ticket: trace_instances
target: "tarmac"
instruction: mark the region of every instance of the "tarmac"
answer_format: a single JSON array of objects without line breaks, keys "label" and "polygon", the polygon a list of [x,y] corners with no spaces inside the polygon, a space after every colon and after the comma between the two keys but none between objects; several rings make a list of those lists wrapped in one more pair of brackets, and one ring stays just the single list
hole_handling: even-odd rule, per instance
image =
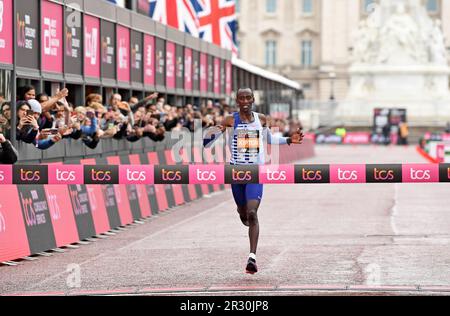
[{"label": "tarmac", "polygon": [[[143,224],[127,227],[125,231],[74,249],[65,249],[65,253],[54,253],[49,257],[38,256],[36,261],[21,261],[19,266],[0,266],[0,295],[264,295],[450,295],[450,209],[449,184],[403,184],[347,184],[265,185],[263,200],[259,210],[260,236],[257,257],[259,272],[254,275],[245,274],[244,270],[249,250],[248,229],[241,224],[230,190],[220,192],[153,217]],[[402,147],[386,146],[324,146],[316,146],[316,156],[299,163],[426,163],[413,146]]]}]

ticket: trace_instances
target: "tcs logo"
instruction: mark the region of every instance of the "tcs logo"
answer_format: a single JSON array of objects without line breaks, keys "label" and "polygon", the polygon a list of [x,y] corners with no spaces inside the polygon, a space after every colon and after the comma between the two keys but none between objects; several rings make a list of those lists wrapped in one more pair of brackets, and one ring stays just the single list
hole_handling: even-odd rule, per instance
[{"label": "tcs logo", "polygon": [[127,169],[126,175],[127,179],[127,181],[146,181],[146,175],[144,171],[134,171]]},{"label": "tcs logo", "polygon": [[252,172],[250,171],[241,171],[233,169],[232,170],[232,180],[235,181],[251,181],[252,179]]},{"label": "tcs logo", "polygon": [[308,170],[304,168],[302,170],[302,179],[305,181],[320,181],[323,179],[322,172],[321,170]]},{"label": "tcs logo", "polygon": [[20,180],[26,182],[36,182],[41,180],[41,178],[40,171],[36,170],[37,171],[33,171],[20,168]]},{"label": "tcs logo", "polygon": [[374,168],[374,174],[373,172],[374,178],[375,180],[380,181],[393,180],[395,179],[395,175],[394,170],[388,170],[384,169]]},{"label": "tcs logo", "polygon": [[57,169],[56,172],[56,177],[57,181],[74,181],[76,180],[76,176],[74,171],[64,171]]},{"label": "tcs logo", "polygon": [[[412,168],[410,170],[410,178],[413,180],[429,180],[431,179],[431,175],[430,170],[416,170]],[[448,170],[450,171],[450,167]]]},{"label": "tcs logo", "polygon": [[5,180],[5,176],[3,171],[0,171],[0,181],[4,181]]},{"label": "tcs logo", "polygon": [[101,181],[99,182],[106,181],[111,181],[112,179],[111,175],[111,171],[107,171],[99,170],[97,171],[93,169],[92,171],[91,169],[91,177],[92,181]]},{"label": "tcs logo", "polygon": [[338,168],[338,180],[343,181],[354,181],[358,180],[358,175],[356,170],[343,170],[340,168]]},{"label": "tcs logo", "polygon": [[182,179],[182,172],[180,171],[175,171],[163,169],[161,171],[161,176],[163,181],[181,181]]},{"label": "tcs logo", "polygon": [[268,169],[266,171],[267,175],[267,179],[270,181],[285,181],[287,180],[287,176],[286,171],[282,170],[282,171],[277,170],[275,171]]},{"label": "tcs logo", "polygon": [[197,169],[196,172],[196,178],[200,181],[216,181],[217,179],[216,172],[214,171],[204,171]]}]

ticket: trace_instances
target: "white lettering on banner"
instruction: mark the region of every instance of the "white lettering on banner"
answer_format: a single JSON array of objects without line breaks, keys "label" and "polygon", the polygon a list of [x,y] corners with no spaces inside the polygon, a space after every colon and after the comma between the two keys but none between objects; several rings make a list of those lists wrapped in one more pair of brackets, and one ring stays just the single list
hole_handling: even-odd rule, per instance
[{"label": "white lettering on banner", "polygon": [[44,54],[46,55],[53,56],[57,56],[58,52],[58,48],[60,47],[60,41],[57,37],[57,23],[56,19],[44,18]]},{"label": "white lettering on banner", "polygon": [[6,221],[2,212],[2,204],[0,204],[0,233],[2,233],[6,231]]},{"label": "white lettering on banner", "polygon": [[349,181],[350,180],[358,180],[357,173],[354,169],[353,171],[345,170],[338,169],[338,179],[341,180]]},{"label": "white lettering on banner", "polygon": [[76,177],[75,175],[75,171],[62,171],[58,169],[56,171],[56,177],[57,181],[75,181]]},{"label": "white lettering on banner", "polygon": [[146,76],[151,77],[152,77],[152,70],[151,68],[153,64],[153,46],[151,45],[147,45],[146,50],[146,54],[147,58],[146,63]]},{"label": "white lettering on banner", "polygon": [[267,179],[270,181],[284,181],[287,179],[286,172],[287,171],[272,171],[269,169],[267,169]]},{"label": "white lettering on banner", "polygon": [[215,171],[202,171],[197,169],[197,179],[200,181],[214,181],[217,179]]},{"label": "white lettering on banner", "polygon": [[57,195],[56,195],[53,194],[48,196],[49,208],[51,212],[51,215],[53,220],[57,220],[61,219],[61,214],[59,205],[57,199]]},{"label": "white lettering on banner", "polygon": [[5,179],[4,172],[2,171],[0,171],[0,181],[4,181]]},{"label": "white lettering on banner", "polygon": [[0,32],[4,31],[3,30],[3,22],[4,8],[4,4],[3,0],[0,0]]},{"label": "white lettering on banner", "polygon": [[414,170],[412,167],[410,170],[410,176],[412,180],[429,180],[431,179],[430,170]]},{"label": "white lettering on banner", "polygon": [[128,69],[127,61],[128,59],[128,53],[127,48],[125,44],[125,39],[120,39],[119,44],[119,68],[122,69]]},{"label": "white lettering on banner", "polygon": [[96,65],[97,63],[97,55],[98,35],[98,29],[96,28],[92,28],[91,33],[86,30],[85,35],[85,46],[86,44],[85,53],[86,57],[88,58],[91,65]]},{"label": "white lettering on banner", "polygon": [[87,186],[87,190],[89,198],[91,209],[92,212],[94,213],[97,209],[97,203],[96,196],[93,191],[94,191],[93,187],[89,186],[88,188]]},{"label": "white lettering on banner", "polygon": [[146,176],[144,171],[138,172],[140,171],[132,171],[127,169],[127,180],[130,181],[146,181]]}]

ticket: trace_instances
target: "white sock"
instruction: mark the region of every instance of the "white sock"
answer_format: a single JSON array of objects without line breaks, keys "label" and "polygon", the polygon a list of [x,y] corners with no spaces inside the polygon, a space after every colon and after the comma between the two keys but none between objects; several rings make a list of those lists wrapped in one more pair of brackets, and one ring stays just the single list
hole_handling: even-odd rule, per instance
[{"label": "white sock", "polygon": [[256,260],[256,254],[252,253],[250,253],[249,256],[249,258],[251,258],[255,260]]}]

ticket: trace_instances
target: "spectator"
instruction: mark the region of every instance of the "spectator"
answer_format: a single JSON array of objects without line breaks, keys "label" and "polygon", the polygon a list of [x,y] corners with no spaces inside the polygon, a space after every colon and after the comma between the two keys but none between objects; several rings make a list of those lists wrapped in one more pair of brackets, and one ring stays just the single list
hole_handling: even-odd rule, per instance
[{"label": "spectator", "polygon": [[11,103],[9,102],[3,102],[0,106],[0,133],[3,133],[6,138],[10,140],[11,116]]},{"label": "spectator", "polygon": [[[22,141],[26,143],[33,143],[38,134],[39,126],[34,114],[34,110],[31,110],[30,101],[34,104],[35,110],[40,110],[40,104],[36,101],[31,100],[29,101],[19,101],[17,104],[17,118],[18,122],[16,134],[16,138],[18,141]],[[34,103],[38,103],[39,108],[36,107],[38,106]],[[38,113],[39,118],[40,113]]]},{"label": "spectator", "polygon": [[0,164],[14,164],[18,159],[18,155],[17,151],[12,145],[10,141],[6,139],[4,135],[0,132]]},{"label": "spectator", "polygon": [[1,103],[5,102],[5,95],[4,94],[0,92],[0,104],[3,104]]},{"label": "spectator", "polygon": [[31,99],[35,99],[36,93],[34,86],[28,85],[18,88],[17,101],[27,101]]}]

